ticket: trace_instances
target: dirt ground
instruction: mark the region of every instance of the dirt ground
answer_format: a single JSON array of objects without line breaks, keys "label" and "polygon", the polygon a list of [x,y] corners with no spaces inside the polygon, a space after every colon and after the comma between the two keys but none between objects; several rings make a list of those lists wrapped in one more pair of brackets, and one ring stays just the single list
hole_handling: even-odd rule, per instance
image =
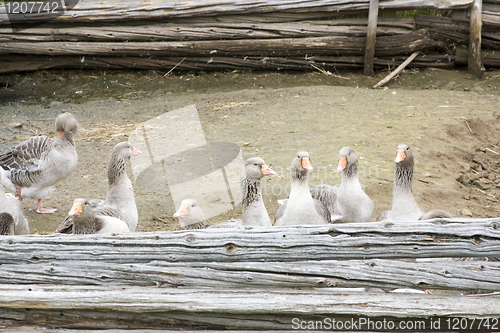
[{"label": "dirt ground", "polygon": [[[277,200],[287,197],[289,189],[288,167],[296,151],[308,150],[315,170],[310,178],[310,184],[340,184],[340,176],[336,171],[337,155],[341,146],[352,145],[360,158],[360,181],[375,204],[375,216],[383,210],[390,208],[395,155],[397,144],[405,143],[411,146],[416,159],[413,191],[420,206],[426,209],[444,208],[455,216],[470,216],[480,218],[500,216],[500,120],[500,71],[488,71],[482,80],[473,78],[464,70],[408,69],[386,85],[386,89],[372,90],[372,86],[387,75],[388,71],[377,72],[372,78],[353,71],[339,72],[329,77],[322,73],[257,73],[249,72],[164,74],[159,72],[99,71],[62,70],[0,76],[0,149],[4,149],[36,134],[55,135],[54,120],[63,110],[73,113],[80,122],[80,133],[76,140],[79,162],[77,169],[70,177],[58,184],[52,195],[44,200],[46,207],[55,207],[60,210],[51,216],[34,213],[35,200],[27,198],[23,202],[32,233],[48,234],[53,232],[68,212],[75,197],[105,198],[107,185],[107,165],[112,148],[120,141],[126,141],[131,132],[142,123],[167,112],[190,105],[196,105],[204,134],[208,142],[225,141],[240,145],[244,159],[254,156],[261,156],[279,175],[263,180],[263,192],[267,209],[272,219],[278,206]],[[179,230],[179,223],[172,216],[176,209],[168,191],[138,186],[132,178],[139,212],[138,231]],[[210,222],[241,216],[241,207],[214,218]]]}]

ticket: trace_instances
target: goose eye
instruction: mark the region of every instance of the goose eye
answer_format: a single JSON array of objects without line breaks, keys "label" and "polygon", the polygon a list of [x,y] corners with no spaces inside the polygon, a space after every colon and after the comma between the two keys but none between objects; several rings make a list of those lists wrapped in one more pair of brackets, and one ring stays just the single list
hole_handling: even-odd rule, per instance
[{"label": "goose eye", "polygon": [[409,147],[407,147],[406,150],[409,150]]}]

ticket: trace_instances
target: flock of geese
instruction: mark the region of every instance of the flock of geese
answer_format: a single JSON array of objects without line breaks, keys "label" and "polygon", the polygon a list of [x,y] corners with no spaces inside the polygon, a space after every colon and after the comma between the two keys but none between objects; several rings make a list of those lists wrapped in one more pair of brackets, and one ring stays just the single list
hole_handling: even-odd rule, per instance
[{"label": "flock of geese", "polygon": [[[372,219],[374,204],[363,190],[359,180],[358,159],[352,147],[344,147],[340,150],[337,170],[343,174],[340,186],[317,185],[309,188],[308,177],[312,167],[309,155],[306,151],[298,152],[293,158],[290,168],[291,189],[288,199],[282,201],[272,224],[263,201],[261,179],[276,174],[260,157],[254,157],[246,160],[241,174],[242,218],[206,226],[203,210],[195,199],[184,199],[174,216],[179,218],[180,225],[185,229],[223,228],[243,226],[273,226],[318,225],[342,222],[367,222]],[[29,234],[29,224],[25,216],[21,201],[24,196],[37,199],[36,212],[44,214],[54,213],[57,209],[43,207],[43,199],[52,193],[56,184],[70,175],[77,166],[78,158],[74,141],[78,128],[78,122],[71,113],[63,113],[57,117],[55,124],[58,137],[36,136],[0,153],[0,235],[18,235]],[[135,232],[138,222],[138,216],[132,184],[126,173],[126,163],[132,156],[142,153],[127,142],[121,142],[114,147],[108,166],[108,187],[106,200],[76,198],[66,218],[56,229],[55,233],[92,234]],[[392,205],[391,209],[381,213],[375,220],[411,221],[441,217],[453,217],[449,213],[442,210],[425,211],[418,207],[412,192],[414,158],[409,146],[400,144],[397,148]],[[4,187],[15,194],[5,193]]]}]

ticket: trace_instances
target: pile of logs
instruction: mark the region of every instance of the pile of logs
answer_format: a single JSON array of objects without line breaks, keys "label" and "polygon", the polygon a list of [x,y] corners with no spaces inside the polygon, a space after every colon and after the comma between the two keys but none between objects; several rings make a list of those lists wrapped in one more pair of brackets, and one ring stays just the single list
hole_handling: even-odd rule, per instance
[{"label": "pile of logs", "polygon": [[[53,68],[114,68],[159,69],[167,71],[173,68],[184,70],[221,70],[244,69],[294,70],[333,70],[338,67],[364,67],[368,18],[343,19],[343,14],[367,16],[371,0],[340,1],[336,0],[292,0],[288,1],[268,0],[255,2],[231,0],[213,2],[189,0],[181,2],[155,0],[151,1],[135,0],[119,3],[101,0],[97,1],[81,1],[65,14],[41,25],[36,25],[37,16],[7,15],[6,8],[0,7],[0,73]],[[373,63],[377,67],[400,65],[412,52],[423,51],[410,65],[452,68],[455,64],[454,45],[469,43],[469,21],[465,14],[456,14],[457,18],[421,17],[413,18],[379,17],[376,26],[376,38]],[[444,9],[459,13],[469,12],[474,0],[439,1],[435,0],[380,0],[378,6],[379,12],[419,9]],[[498,0],[489,0],[483,5],[484,46],[498,50],[499,41],[500,19]],[[31,25],[29,29],[12,29],[8,24]],[[499,61],[487,62],[487,66],[496,66]]]},{"label": "pile of logs", "polygon": [[[441,331],[457,331],[465,326],[455,326],[455,321],[467,323],[465,331],[477,331],[479,322],[489,320],[490,330],[498,331],[500,307],[500,261],[474,261],[480,257],[500,257],[500,219],[437,219],[428,221],[352,223],[320,226],[217,229],[99,236],[95,235],[52,235],[0,236],[0,327],[52,327],[90,329],[166,329],[293,330],[296,320],[317,322],[326,318],[345,321],[360,320],[403,322],[427,322],[427,326],[412,331],[432,331],[429,322],[441,321]],[[414,292],[393,292],[396,288],[409,288]]]}]

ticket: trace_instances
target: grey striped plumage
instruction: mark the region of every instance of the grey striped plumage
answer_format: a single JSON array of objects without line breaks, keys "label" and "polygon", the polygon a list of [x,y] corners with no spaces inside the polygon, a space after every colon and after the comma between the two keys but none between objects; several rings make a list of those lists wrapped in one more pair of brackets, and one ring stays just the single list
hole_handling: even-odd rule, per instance
[{"label": "grey striped plumage", "polygon": [[14,228],[15,224],[12,216],[8,213],[4,212],[5,213],[0,213],[0,235],[14,235]]}]

